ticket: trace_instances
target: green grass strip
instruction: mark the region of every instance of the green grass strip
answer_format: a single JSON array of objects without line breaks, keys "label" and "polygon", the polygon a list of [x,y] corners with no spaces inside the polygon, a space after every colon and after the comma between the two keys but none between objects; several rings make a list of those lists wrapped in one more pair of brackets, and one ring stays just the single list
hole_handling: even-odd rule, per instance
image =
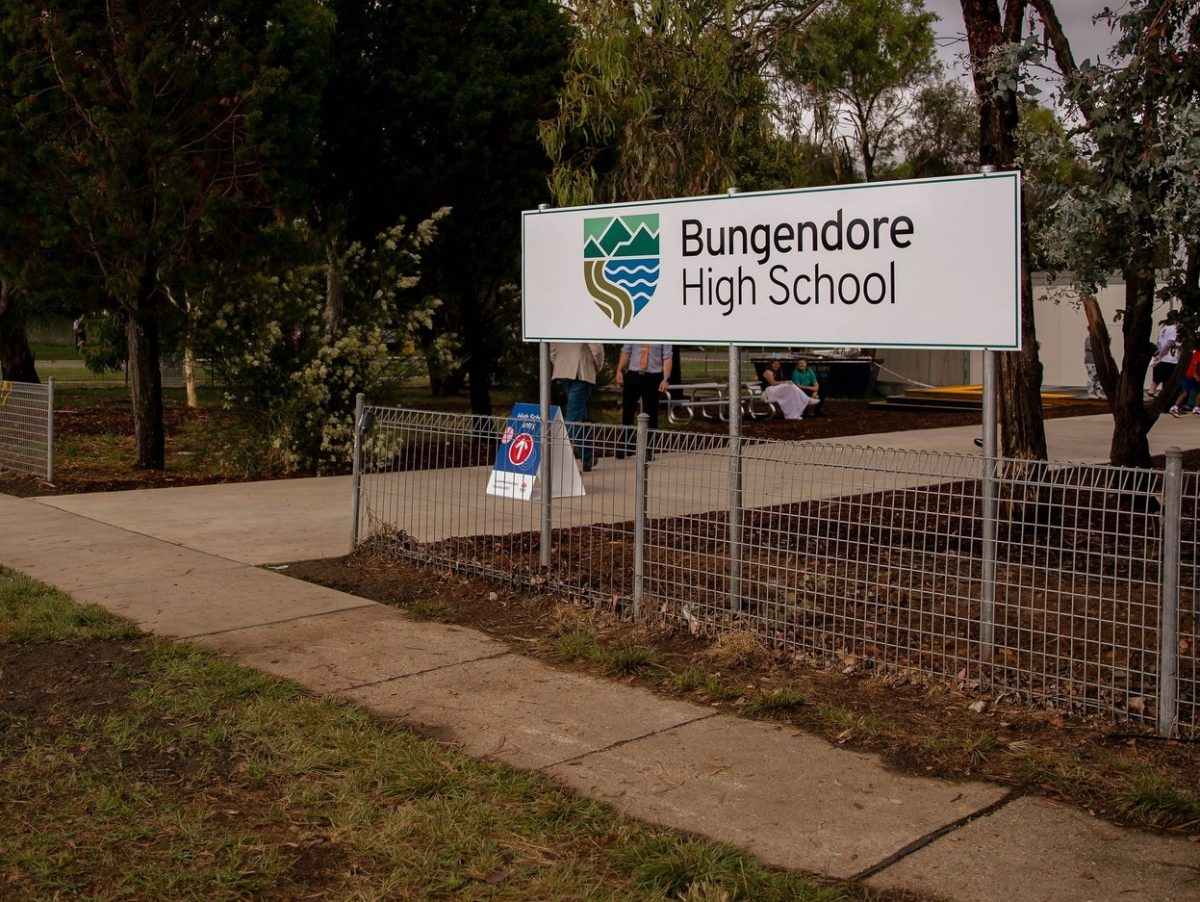
[{"label": "green grass strip", "polygon": [[[0,897],[11,900],[67,897],[240,899],[250,896],[348,898],[564,899],[835,900],[861,896],[789,873],[769,870],[736,849],[623,819],[602,804],[570,794],[537,776],[456,753],[358,707],[308,695],[298,687],[189,646],[143,638],[130,641],[124,656],[105,645],[106,660],[91,694],[70,704],[0,706],[0,735],[7,738],[0,760]],[[87,655],[89,639],[134,638],[138,631],[94,607],[75,607],[65,596],[9,571],[0,571],[0,668],[30,651],[20,643],[70,641],[72,652]]]}]

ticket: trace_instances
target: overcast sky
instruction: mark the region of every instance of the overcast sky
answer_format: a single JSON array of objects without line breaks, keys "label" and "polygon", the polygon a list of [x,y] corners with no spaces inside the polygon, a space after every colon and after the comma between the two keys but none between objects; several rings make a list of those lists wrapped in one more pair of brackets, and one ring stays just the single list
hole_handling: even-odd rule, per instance
[{"label": "overcast sky", "polygon": [[[1106,23],[1092,24],[1092,17],[1109,5],[1117,11],[1125,4],[1120,0],[1058,0],[1055,7],[1064,30],[1071,42],[1073,54],[1077,62],[1087,58],[1095,59],[1108,50],[1112,43],[1112,36]],[[961,78],[966,74],[959,57],[966,53],[967,43],[959,0],[925,0],[926,8],[939,16],[940,21],[934,25],[944,65]]]}]

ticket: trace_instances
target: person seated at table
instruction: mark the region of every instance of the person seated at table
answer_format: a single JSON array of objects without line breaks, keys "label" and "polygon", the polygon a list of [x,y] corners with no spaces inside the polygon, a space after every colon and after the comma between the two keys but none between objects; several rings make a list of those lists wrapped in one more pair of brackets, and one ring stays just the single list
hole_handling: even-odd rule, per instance
[{"label": "person seated at table", "polygon": [[812,402],[808,394],[783,376],[781,361],[774,358],[763,372],[761,383],[764,398],[776,405],[786,419],[802,419],[805,410]]},{"label": "person seated at table", "polygon": [[823,400],[819,394],[820,387],[816,372],[808,367],[806,359],[801,357],[797,359],[796,363],[791,375],[792,382],[807,394],[812,402],[809,416],[825,416],[823,409]]}]

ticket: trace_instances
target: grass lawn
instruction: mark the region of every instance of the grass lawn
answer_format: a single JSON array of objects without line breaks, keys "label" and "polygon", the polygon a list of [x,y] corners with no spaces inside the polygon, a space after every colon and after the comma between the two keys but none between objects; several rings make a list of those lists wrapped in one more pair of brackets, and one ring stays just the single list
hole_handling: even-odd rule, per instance
[{"label": "grass lawn", "polygon": [[298,688],[183,644],[153,640],[95,606],[81,607],[54,590],[0,567],[0,687],[0,849],[0,899],[88,898],[380,898],[549,899],[827,900],[877,898],[851,887],[821,885],[800,876],[766,869],[731,848],[623,819],[599,803],[575,797],[536,776],[468,758],[353,706],[308,696]]},{"label": "grass lawn", "polygon": [[38,342],[30,342],[30,348],[36,361],[40,364],[44,361],[77,360],[82,358],[73,344],[65,344]]}]

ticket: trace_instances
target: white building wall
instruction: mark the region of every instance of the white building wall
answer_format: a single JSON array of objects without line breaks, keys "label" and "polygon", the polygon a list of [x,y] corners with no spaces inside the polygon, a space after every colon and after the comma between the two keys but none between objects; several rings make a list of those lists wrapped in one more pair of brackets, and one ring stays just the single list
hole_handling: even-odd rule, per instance
[{"label": "white building wall", "polygon": [[[1035,317],[1039,343],[1039,355],[1044,369],[1043,387],[1085,388],[1087,380],[1083,359],[1083,344],[1087,331],[1086,317],[1077,293],[1070,287],[1068,278],[1061,279],[1057,285],[1049,286],[1042,274],[1034,274]],[[881,349],[878,353],[884,358],[877,381],[882,393],[892,393],[921,385],[940,386],[982,383],[982,352],[896,349]],[[1123,341],[1118,313],[1124,307],[1124,283],[1114,279],[1098,293],[1097,300],[1108,327],[1114,356],[1119,366],[1123,359]],[[1155,310],[1155,336],[1158,322],[1165,317],[1170,305],[1164,303]]]}]

